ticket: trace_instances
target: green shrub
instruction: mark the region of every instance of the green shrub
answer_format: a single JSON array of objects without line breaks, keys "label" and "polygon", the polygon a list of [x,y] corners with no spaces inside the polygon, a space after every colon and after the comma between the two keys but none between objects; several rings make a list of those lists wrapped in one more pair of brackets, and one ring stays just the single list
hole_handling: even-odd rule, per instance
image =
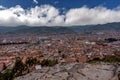
[{"label": "green shrub", "polygon": [[120,80],[120,71],[118,74],[118,79]]},{"label": "green shrub", "polygon": [[14,72],[15,77],[23,75],[22,74],[22,72],[26,70],[26,66],[22,61],[20,58],[16,58],[16,61],[14,66],[12,70],[13,74]]},{"label": "green shrub", "polygon": [[41,62],[41,66],[53,66],[59,63],[58,62],[57,60],[51,60],[45,59]]},{"label": "green shrub", "polygon": [[36,65],[34,64],[39,64],[39,61],[35,58],[30,57],[28,58],[27,59],[25,63],[26,65],[30,67],[31,66]]},{"label": "green shrub", "polygon": [[4,73],[0,73],[0,80],[13,80],[14,79],[14,75],[11,69],[7,69]]},{"label": "green shrub", "polygon": [[102,62],[108,63],[111,63],[120,62],[120,58],[113,56],[100,60],[99,58],[95,59],[92,60],[87,63],[91,63]]}]

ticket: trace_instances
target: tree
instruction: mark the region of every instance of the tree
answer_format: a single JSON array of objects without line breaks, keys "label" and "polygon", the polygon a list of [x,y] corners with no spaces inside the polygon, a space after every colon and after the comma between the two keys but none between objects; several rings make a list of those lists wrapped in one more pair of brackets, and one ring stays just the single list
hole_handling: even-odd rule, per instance
[{"label": "tree", "polygon": [[13,75],[12,70],[11,69],[7,69],[4,73],[0,73],[0,80],[13,80],[14,79],[14,75],[13,77],[14,73]]},{"label": "tree", "polygon": [[22,60],[18,57],[17,59],[16,57],[16,61],[15,64],[13,68],[13,73],[15,73],[16,78],[17,76],[21,76],[23,71],[25,71],[26,67],[25,64],[23,64]]},{"label": "tree", "polygon": [[40,62],[35,58],[29,57],[29,59],[28,57],[25,63],[25,64],[29,66],[29,67],[34,65]]}]

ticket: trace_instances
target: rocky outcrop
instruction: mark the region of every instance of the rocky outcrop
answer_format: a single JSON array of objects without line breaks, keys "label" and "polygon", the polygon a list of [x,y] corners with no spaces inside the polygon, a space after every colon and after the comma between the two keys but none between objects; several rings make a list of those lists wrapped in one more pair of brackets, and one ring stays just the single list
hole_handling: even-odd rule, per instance
[{"label": "rocky outcrop", "polygon": [[120,70],[120,66],[117,64],[108,64],[102,63],[96,64],[98,63],[94,64],[80,63],[64,64],[66,63],[62,64],[59,64],[53,67],[48,67],[40,69],[42,70],[37,70],[26,75],[16,78],[16,80],[119,80],[118,77],[118,73]]}]

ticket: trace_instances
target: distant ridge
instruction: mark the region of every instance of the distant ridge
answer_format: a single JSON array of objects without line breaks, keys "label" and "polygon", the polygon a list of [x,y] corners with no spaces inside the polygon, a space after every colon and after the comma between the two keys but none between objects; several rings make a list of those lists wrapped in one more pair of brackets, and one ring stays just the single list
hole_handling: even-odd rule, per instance
[{"label": "distant ridge", "polygon": [[105,24],[91,25],[81,26],[77,26],[71,27],[72,29],[73,30],[77,32],[82,31],[104,31],[102,30],[106,31],[105,30],[107,31],[112,30],[116,31],[120,31],[120,23],[107,23],[109,24]]},{"label": "distant ridge", "polygon": [[45,34],[57,34],[55,33],[60,34],[67,34],[68,33],[69,34],[74,33],[78,32],[76,33],[87,31],[101,31],[105,30],[110,31],[108,30],[120,31],[120,23],[118,22],[119,23],[115,23],[101,24],[103,25],[99,24],[97,25],[93,25],[79,26],[70,26],[68,27],[69,26],[65,27],[61,26],[63,27],[59,26],[49,27],[44,26],[40,27],[33,27],[25,26],[11,27],[7,27],[1,26],[0,29],[0,33],[3,34],[13,34],[26,33],[30,33]]}]

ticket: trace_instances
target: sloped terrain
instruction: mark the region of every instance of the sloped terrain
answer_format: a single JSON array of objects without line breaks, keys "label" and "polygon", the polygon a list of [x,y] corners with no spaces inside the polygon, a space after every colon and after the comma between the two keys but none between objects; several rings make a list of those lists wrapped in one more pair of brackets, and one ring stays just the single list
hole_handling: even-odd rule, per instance
[{"label": "sloped terrain", "polygon": [[28,74],[27,75],[16,78],[16,80],[119,80],[118,77],[118,73],[120,70],[120,66],[116,64],[106,64],[108,63],[104,64],[106,63],[96,64],[97,63],[91,64],[75,63],[71,64],[59,64],[53,67],[49,68],[48,67],[46,68],[40,69],[42,70],[37,70]]},{"label": "sloped terrain", "polygon": [[118,31],[119,33],[120,29],[120,23],[110,23],[106,24],[98,25],[93,25],[79,26],[67,26],[69,27],[64,26],[66,27],[62,26],[63,27],[59,26],[49,27],[44,26],[36,27],[32,26],[32,27],[27,26],[23,26],[11,27],[7,27],[1,26],[0,29],[0,34],[23,34],[27,33],[34,34],[32,33],[37,34],[69,34],[82,32],[86,32],[101,31]]}]

